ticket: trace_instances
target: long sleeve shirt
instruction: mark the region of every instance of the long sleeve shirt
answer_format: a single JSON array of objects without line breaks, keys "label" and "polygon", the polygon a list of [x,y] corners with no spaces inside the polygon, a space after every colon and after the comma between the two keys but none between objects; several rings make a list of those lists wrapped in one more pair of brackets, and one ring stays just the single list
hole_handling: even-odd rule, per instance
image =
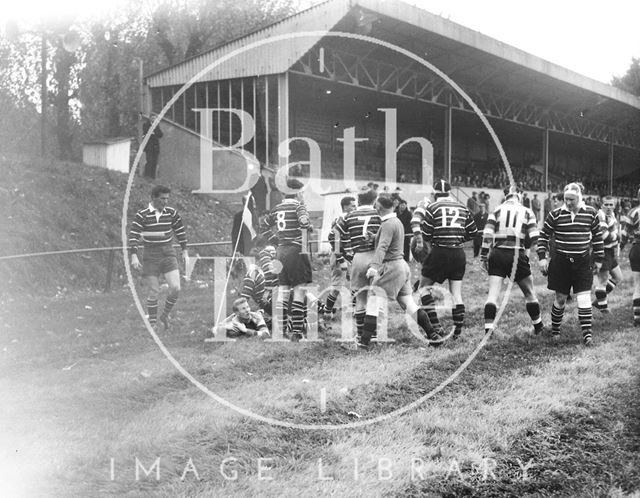
[{"label": "long sleeve shirt", "polygon": [[604,257],[604,248],[599,219],[595,208],[582,204],[576,213],[572,213],[564,205],[552,210],[547,216],[538,241],[537,251],[539,259],[545,259],[549,251],[549,242],[553,235],[555,243],[555,252],[571,257],[580,257],[588,255],[591,248],[593,248],[594,260],[599,263]]},{"label": "long sleeve shirt", "polygon": [[305,205],[297,199],[291,198],[286,198],[272,210],[265,220],[265,224],[270,228],[274,228],[277,239],[280,246],[291,245],[302,247],[302,231],[311,228],[308,212]]},{"label": "long sleeve shirt", "polygon": [[394,212],[381,217],[381,224],[375,238],[375,249],[373,257],[369,267],[379,270],[383,263],[388,261],[401,260],[404,258],[404,227]]},{"label": "long sleeve shirt", "polygon": [[539,237],[539,232],[534,214],[530,209],[508,199],[489,215],[484,229],[483,236],[482,255],[486,254],[491,246],[506,249],[527,249],[536,244]]},{"label": "long sleeve shirt", "polygon": [[129,249],[132,254],[136,254],[141,241],[145,247],[158,247],[172,243],[174,233],[183,251],[187,246],[187,241],[186,232],[180,216],[174,208],[166,207],[161,211],[157,211],[150,203],[148,207],[137,212],[130,229],[129,236]]}]

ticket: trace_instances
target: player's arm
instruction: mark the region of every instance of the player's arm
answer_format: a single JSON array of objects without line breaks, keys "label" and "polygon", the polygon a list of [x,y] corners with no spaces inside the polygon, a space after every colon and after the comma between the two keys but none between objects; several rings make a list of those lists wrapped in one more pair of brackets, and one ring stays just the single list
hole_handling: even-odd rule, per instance
[{"label": "player's arm", "polygon": [[380,227],[378,234],[378,239],[374,253],[367,272],[367,278],[374,278],[379,275],[382,264],[392,241],[394,233],[393,226],[389,223],[383,223]]},{"label": "player's arm", "polygon": [[527,212],[525,220],[525,236],[524,245],[526,249],[530,249],[532,247],[537,245],[540,234],[535,216],[532,211],[531,212]]},{"label": "player's arm", "polygon": [[545,220],[542,231],[540,233],[536,250],[538,256],[540,272],[545,276],[547,275],[549,263],[547,256],[549,252],[549,242],[551,237],[555,231],[556,218],[554,215],[555,209],[554,211],[549,212]]},{"label": "player's arm", "polygon": [[131,255],[131,265],[135,270],[139,270],[141,267],[137,253],[142,232],[144,228],[144,217],[141,211],[138,211],[132,223],[129,234],[129,251]]},{"label": "player's arm", "polygon": [[597,216],[602,237],[602,240],[605,241],[609,238],[610,234],[609,227],[606,217],[606,216],[602,211],[598,211]]},{"label": "player's arm", "polygon": [[299,227],[302,229],[313,229],[312,225],[310,224],[310,220],[308,212],[305,205],[303,203],[299,203],[296,209],[296,213],[298,221]]},{"label": "player's arm", "polygon": [[600,223],[598,216],[594,216],[592,220],[591,226],[592,244],[594,259],[598,271],[604,259],[604,240],[602,235],[602,231]]},{"label": "player's arm", "polygon": [[480,255],[483,262],[487,260],[489,251],[494,241],[496,225],[497,225],[496,219],[494,213],[488,215],[487,219],[483,233],[482,245]]},{"label": "player's arm", "polygon": [[465,241],[473,240],[478,233],[478,229],[473,217],[468,210],[465,225]]},{"label": "player's arm", "polygon": [[[433,236],[434,230],[435,229],[433,216],[430,210],[426,210],[425,213],[424,218],[421,224],[421,228],[422,238],[424,242],[430,242]],[[419,236],[417,240],[420,240]]]},{"label": "player's arm", "polygon": [[189,259],[189,256],[187,246],[187,240],[186,231],[184,225],[180,216],[176,210],[174,213],[172,220],[172,228],[175,235],[181,247],[184,261],[187,263]]}]

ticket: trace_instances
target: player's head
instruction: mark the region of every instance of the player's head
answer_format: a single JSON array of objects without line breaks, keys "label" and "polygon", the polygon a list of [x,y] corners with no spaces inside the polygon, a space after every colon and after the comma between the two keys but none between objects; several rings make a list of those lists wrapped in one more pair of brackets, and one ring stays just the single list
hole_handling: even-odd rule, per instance
[{"label": "player's head", "polygon": [[571,211],[577,211],[580,207],[582,203],[582,190],[579,184],[575,183],[568,183],[564,188],[564,201],[567,208]]},{"label": "player's head", "polygon": [[434,194],[436,198],[448,196],[451,190],[451,185],[446,181],[442,179],[436,181],[433,186],[434,190]]},{"label": "player's head", "polygon": [[163,210],[166,206],[168,202],[169,195],[171,191],[170,188],[162,185],[157,185],[152,189],[151,193],[152,203],[154,207],[158,210]]},{"label": "player's head", "polygon": [[394,207],[394,200],[392,195],[385,193],[381,193],[377,198],[375,207],[379,214],[383,215],[393,211]]},{"label": "player's head", "polygon": [[292,193],[288,193],[284,194],[284,198],[297,198],[301,194],[304,187],[303,183],[299,179],[288,177],[286,183],[287,188],[296,191]]},{"label": "player's head", "polygon": [[522,203],[522,199],[523,197],[521,189],[516,186],[510,186],[503,190],[505,196],[505,200],[510,200],[514,202]]},{"label": "player's head", "polygon": [[375,201],[378,194],[376,190],[367,186],[362,189],[358,194],[358,206],[369,205],[373,205]]},{"label": "player's head", "polygon": [[344,213],[348,213],[352,211],[356,208],[355,203],[355,198],[353,197],[347,196],[342,198],[340,204],[341,204],[341,208]]},{"label": "player's head", "polygon": [[616,199],[612,196],[605,196],[602,200],[602,205],[603,209],[607,214],[611,215],[614,211],[616,204]]},{"label": "player's head", "polygon": [[399,200],[398,208],[401,213],[403,213],[407,208],[407,201],[401,198]]},{"label": "player's head", "polygon": [[241,318],[245,319],[249,318],[250,314],[250,307],[247,299],[243,297],[234,300],[232,306],[234,312]]}]

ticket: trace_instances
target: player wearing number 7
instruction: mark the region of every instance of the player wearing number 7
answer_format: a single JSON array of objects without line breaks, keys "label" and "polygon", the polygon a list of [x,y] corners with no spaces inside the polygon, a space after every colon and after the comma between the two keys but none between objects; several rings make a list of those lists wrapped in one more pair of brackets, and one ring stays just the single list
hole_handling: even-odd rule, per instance
[{"label": "player wearing number 7", "polygon": [[461,333],[464,321],[465,309],[462,298],[461,289],[461,284],[466,268],[466,257],[463,247],[464,242],[472,240],[477,233],[477,228],[471,214],[465,206],[450,196],[451,185],[442,179],[434,183],[435,201],[426,208],[425,215],[422,225],[422,235],[425,243],[431,243],[432,249],[423,264],[420,286],[421,303],[426,308],[430,321],[438,333],[444,335],[436,313],[434,301],[430,288],[435,282],[440,283],[448,280],[454,306],[452,310],[453,322],[455,326],[454,333],[454,338],[458,337]]},{"label": "player wearing number 7", "polygon": [[536,244],[539,236],[536,219],[532,210],[523,206],[521,194],[516,188],[505,189],[506,199],[493,213],[489,214],[484,230],[481,257],[482,265],[489,273],[489,290],[484,310],[485,326],[485,334],[493,329],[497,308],[497,304],[503,279],[507,277],[512,278],[522,291],[525,298],[526,308],[534,326],[534,333],[539,334],[543,329],[539,302],[535,293],[527,252],[530,247]]}]

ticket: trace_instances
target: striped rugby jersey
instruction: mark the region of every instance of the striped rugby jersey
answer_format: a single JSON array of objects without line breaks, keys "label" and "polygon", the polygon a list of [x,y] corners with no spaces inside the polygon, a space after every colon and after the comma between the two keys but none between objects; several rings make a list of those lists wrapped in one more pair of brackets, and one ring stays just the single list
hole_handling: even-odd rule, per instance
[{"label": "striped rugby jersey", "polygon": [[614,214],[609,215],[604,212],[605,211],[601,209],[597,212],[599,220],[605,250],[617,247],[619,243],[619,234],[618,223]]},{"label": "striped rugby jersey", "polygon": [[160,212],[155,209],[151,203],[148,207],[137,212],[131,226],[129,234],[129,249],[132,254],[136,254],[141,241],[144,247],[158,247],[172,243],[174,233],[183,251],[187,246],[187,241],[186,232],[180,216],[175,209],[167,206]]},{"label": "striped rugby jersey", "polygon": [[302,235],[303,231],[311,227],[308,213],[305,205],[297,199],[291,198],[286,198],[274,208],[273,208],[265,220],[266,227],[275,228],[275,235],[280,246],[289,245],[294,245],[302,247]]},{"label": "striped rugby jersey", "polygon": [[544,225],[539,237],[537,251],[539,259],[545,259],[549,249],[549,241],[553,235],[555,243],[555,252],[568,256],[586,256],[592,246],[593,250],[595,261],[602,261],[604,254],[604,249],[600,224],[595,208],[583,204],[575,214],[571,213],[564,205],[554,209],[547,215]]},{"label": "striped rugby jersey", "polygon": [[448,196],[436,199],[436,201],[430,204],[425,211],[425,217],[421,226],[424,240],[431,243],[436,246],[452,248],[460,248],[464,242],[472,239],[478,232],[477,228],[471,214],[467,208],[459,202]]},{"label": "striped rugby jersey", "polygon": [[363,205],[338,220],[336,227],[340,234],[341,250],[343,253],[349,251],[355,253],[371,251],[375,250],[375,242],[374,238],[380,227],[381,222],[380,217],[375,209],[370,205]]},{"label": "striped rugby jersey", "polygon": [[413,213],[411,220],[411,229],[414,235],[420,233],[422,221],[424,220],[426,208],[428,207],[431,202],[428,197],[424,197],[418,204],[416,208]]},{"label": "striped rugby jersey", "polygon": [[344,251],[345,253],[344,247],[341,243],[340,247],[340,251],[336,253],[335,234],[336,226],[341,219],[342,221],[347,214],[343,213],[341,215],[333,220],[330,231],[328,236],[328,240],[332,251],[336,254],[336,262],[341,264],[344,260]]},{"label": "striped rugby jersey", "polygon": [[266,246],[265,248],[258,252],[258,265],[264,274],[266,289],[270,289],[278,285],[278,275],[272,272],[272,262],[274,258],[275,248],[270,246]]},{"label": "striped rugby jersey", "polygon": [[622,226],[621,231],[622,239],[626,242],[629,238],[633,237],[633,244],[640,244],[640,206],[637,206],[629,211],[626,216],[622,217],[621,224]]},{"label": "striped rugby jersey", "polygon": [[248,300],[253,299],[257,305],[264,309],[266,306],[270,292],[265,292],[267,288],[265,276],[261,268],[256,265],[251,264],[243,280],[241,296]]},{"label": "striped rugby jersey", "polygon": [[535,216],[532,210],[520,204],[519,202],[509,199],[497,207],[496,210],[488,215],[483,234],[482,252],[485,254],[491,246],[498,248],[517,249],[527,249],[536,244],[539,236],[539,232]]}]

